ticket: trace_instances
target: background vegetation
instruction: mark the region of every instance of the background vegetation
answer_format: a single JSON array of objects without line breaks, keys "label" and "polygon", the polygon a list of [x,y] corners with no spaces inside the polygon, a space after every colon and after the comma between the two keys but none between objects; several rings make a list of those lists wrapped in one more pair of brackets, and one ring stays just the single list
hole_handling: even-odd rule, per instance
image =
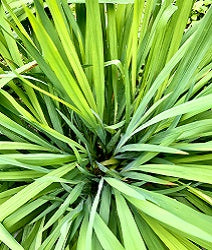
[{"label": "background vegetation", "polygon": [[192,8],[192,9],[189,20],[188,21],[188,25],[191,25],[192,22],[192,26],[193,25],[202,18],[203,18],[207,11],[210,7],[212,3],[212,1],[210,0],[196,0]]}]

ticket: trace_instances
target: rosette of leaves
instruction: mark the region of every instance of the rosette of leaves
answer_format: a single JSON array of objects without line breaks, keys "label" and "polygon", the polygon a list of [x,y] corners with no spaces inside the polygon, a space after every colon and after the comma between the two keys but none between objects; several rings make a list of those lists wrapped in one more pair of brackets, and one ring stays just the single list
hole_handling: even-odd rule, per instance
[{"label": "rosette of leaves", "polygon": [[[136,0],[134,4],[123,4],[111,1],[100,3],[96,0],[89,0],[84,3],[76,3],[74,14],[70,4],[65,0],[33,0],[30,5],[24,0],[25,6],[20,5],[22,1],[10,1],[2,0],[0,4],[0,52],[1,56],[0,89],[0,229],[0,249],[80,249],[93,250],[104,249],[108,250],[117,249],[137,250],[146,249],[211,249],[212,237],[211,219],[212,149],[212,111],[211,59],[212,9],[208,10],[204,17],[198,24],[184,32],[192,7],[193,1],[174,1]],[[18,7],[25,15],[16,15]]]}]

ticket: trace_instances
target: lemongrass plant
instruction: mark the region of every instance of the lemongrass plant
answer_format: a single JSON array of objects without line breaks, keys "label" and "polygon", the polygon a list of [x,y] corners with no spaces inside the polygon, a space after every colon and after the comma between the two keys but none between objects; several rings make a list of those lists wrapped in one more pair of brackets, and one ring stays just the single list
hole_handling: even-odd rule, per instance
[{"label": "lemongrass plant", "polygon": [[104,1],[90,0],[84,1],[50,0],[16,1],[2,0],[0,4],[0,185],[0,250],[42,249],[113,250],[212,249],[211,188],[212,180],[212,87],[211,83],[212,29],[212,8],[208,10],[204,18],[185,30],[193,4],[193,0],[154,0]]}]

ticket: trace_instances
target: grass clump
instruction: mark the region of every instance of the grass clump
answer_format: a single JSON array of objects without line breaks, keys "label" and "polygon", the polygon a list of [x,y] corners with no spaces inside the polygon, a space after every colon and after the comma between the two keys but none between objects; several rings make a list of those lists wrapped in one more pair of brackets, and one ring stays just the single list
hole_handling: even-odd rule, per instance
[{"label": "grass clump", "polygon": [[212,237],[211,221],[212,147],[212,133],[211,42],[212,27],[211,22],[212,12],[211,7],[199,22],[186,29],[194,1],[149,0],[121,1],[103,1],[91,0],[73,5],[67,0],[41,0],[27,1],[24,6],[18,1],[1,0],[0,5],[0,99],[0,249],[69,249],[104,250],[123,249],[131,250],[152,249],[211,249]]}]

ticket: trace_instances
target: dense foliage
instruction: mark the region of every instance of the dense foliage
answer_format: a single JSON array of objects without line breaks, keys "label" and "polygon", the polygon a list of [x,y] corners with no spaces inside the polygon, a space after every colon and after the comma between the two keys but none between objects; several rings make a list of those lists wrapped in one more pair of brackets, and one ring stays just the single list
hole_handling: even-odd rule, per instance
[{"label": "dense foliage", "polygon": [[199,0],[195,1],[195,2],[191,11],[190,17],[188,23],[193,25],[202,18],[203,18],[206,13],[210,7],[212,3],[212,0]]},{"label": "dense foliage", "polygon": [[212,178],[212,88],[211,80],[212,32],[212,10],[210,7],[202,19],[193,25],[187,27],[194,1],[190,0],[150,0],[120,1],[126,4],[112,4],[119,1],[101,1],[91,0],[73,5],[68,0],[45,0],[21,1],[1,0],[0,5],[0,146],[0,249],[48,249],[109,250],[212,249],[212,220],[211,216],[212,194],[211,190]]}]

